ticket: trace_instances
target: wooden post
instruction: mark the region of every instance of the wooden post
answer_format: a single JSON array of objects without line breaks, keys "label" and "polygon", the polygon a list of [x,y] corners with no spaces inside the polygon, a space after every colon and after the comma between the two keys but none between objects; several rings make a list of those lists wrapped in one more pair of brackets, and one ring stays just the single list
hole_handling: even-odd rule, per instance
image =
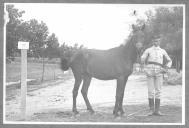
[{"label": "wooden post", "polygon": [[42,55],[43,53],[42,58],[43,68],[42,75],[41,82],[43,82],[44,78],[45,73],[44,75],[45,71],[45,60],[44,62],[45,56],[45,50],[47,46],[46,43],[43,47]]},{"label": "wooden post", "polygon": [[45,67],[44,56],[42,59],[43,67],[42,72],[42,76],[41,81],[42,83],[44,79]]},{"label": "wooden post", "polygon": [[21,49],[21,118],[25,120],[26,118],[26,105],[27,89],[27,49],[29,49],[29,42],[18,42],[18,49]]},{"label": "wooden post", "polygon": [[21,49],[21,117],[22,115],[25,120],[26,112],[26,105],[27,89],[27,49]]}]

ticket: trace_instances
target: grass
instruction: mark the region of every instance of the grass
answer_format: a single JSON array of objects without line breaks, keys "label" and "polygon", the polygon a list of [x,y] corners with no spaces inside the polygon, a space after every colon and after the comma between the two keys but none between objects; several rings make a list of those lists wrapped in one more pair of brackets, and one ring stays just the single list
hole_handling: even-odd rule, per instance
[{"label": "grass", "polygon": [[[28,87],[28,91],[31,91],[49,86],[52,86],[56,84],[69,79],[73,77],[72,74],[64,74],[60,67],[58,63],[50,64],[45,64],[44,80],[42,81],[41,82],[42,77],[43,67],[42,63],[37,62],[39,63],[33,62],[35,63],[29,62],[28,61],[27,68],[27,79],[32,79],[32,81],[28,82],[27,83]],[[14,62],[6,64],[6,82],[17,82],[20,80],[21,76],[21,67],[20,62]],[[15,93],[16,95],[17,91],[20,91],[21,84],[20,83],[16,83],[10,86],[7,86],[6,97],[7,101],[9,99],[15,98]]]},{"label": "grass", "polygon": [[[14,62],[6,64],[6,82],[16,82],[20,80],[21,76],[21,66],[20,62]],[[45,64],[44,81],[56,80],[57,79],[64,76],[63,72],[60,68],[59,63],[55,63],[57,64]],[[34,79],[36,83],[37,82],[40,82],[42,78],[43,66],[43,64],[41,63],[31,63],[30,61],[27,65],[27,79]]]}]

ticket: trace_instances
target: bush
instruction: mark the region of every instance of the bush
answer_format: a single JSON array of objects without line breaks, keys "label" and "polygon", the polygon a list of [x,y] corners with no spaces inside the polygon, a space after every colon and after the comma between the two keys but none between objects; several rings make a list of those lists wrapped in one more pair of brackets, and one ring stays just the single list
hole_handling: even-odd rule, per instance
[{"label": "bush", "polygon": [[175,71],[177,70],[172,70],[174,69],[170,70],[168,74],[168,78],[166,80],[167,84],[172,85],[182,85],[182,71],[179,73]]}]

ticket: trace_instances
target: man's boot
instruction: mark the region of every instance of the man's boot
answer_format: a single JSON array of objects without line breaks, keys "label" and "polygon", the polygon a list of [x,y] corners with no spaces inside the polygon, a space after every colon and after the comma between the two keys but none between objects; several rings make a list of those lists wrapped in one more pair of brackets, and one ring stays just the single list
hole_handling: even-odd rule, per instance
[{"label": "man's boot", "polygon": [[154,112],[154,99],[152,98],[147,99],[149,100],[149,104],[150,112],[148,115],[148,116],[152,116]]},{"label": "man's boot", "polygon": [[160,112],[159,108],[160,110],[160,99],[155,99],[155,110],[153,115],[162,116],[164,115]]}]

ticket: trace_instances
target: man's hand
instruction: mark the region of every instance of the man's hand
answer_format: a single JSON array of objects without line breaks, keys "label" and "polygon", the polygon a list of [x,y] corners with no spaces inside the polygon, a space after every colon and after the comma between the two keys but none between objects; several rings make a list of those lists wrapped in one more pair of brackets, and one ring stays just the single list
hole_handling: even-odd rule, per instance
[{"label": "man's hand", "polygon": [[166,70],[170,69],[169,68],[166,64],[163,68]]},{"label": "man's hand", "polygon": [[169,67],[165,65],[164,67],[163,65],[162,73],[164,74],[168,72]]},{"label": "man's hand", "polygon": [[143,63],[140,64],[141,72],[144,72],[145,64]]}]

